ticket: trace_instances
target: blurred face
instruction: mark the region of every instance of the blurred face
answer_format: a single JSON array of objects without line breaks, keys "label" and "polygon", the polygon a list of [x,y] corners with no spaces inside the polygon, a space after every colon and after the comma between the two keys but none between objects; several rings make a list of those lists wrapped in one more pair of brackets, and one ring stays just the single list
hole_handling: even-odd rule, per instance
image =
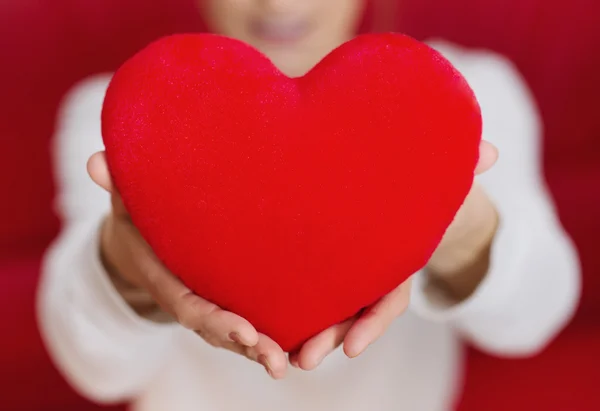
[{"label": "blurred face", "polygon": [[285,73],[290,76],[299,76],[304,74],[329,52],[353,36],[363,11],[366,0],[200,0],[202,12],[210,31],[241,40],[253,46],[265,54]]}]

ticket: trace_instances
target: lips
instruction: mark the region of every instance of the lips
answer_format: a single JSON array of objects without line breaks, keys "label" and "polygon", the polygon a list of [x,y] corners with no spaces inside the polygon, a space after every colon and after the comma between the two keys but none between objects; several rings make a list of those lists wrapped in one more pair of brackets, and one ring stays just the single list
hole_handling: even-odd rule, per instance
[{"label": "lips", "polygon": [[273,43],[291,43],[299,41],[308,34],[310,26],[306,20],[274,20],[256,19],[251,24],[251,31],[256,37],[266,42]]}]

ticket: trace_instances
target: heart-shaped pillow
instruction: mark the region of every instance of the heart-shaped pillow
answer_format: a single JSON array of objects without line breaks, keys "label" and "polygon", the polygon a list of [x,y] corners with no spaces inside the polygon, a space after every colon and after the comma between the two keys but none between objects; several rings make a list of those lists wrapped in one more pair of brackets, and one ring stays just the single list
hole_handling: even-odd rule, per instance
[{"label": "heart-shaped pillow", "polygon": [[286,352],[295,349],[309,337],[372,304],[424,266],[441,239],[472,185],[481,134],[481,117],[478,103],[463,77],[438,52],[406,36],[395,34],[367,35],[356,38],[332,52],[305,76],[292,79],[282,74],[265,56],[239,41],[207,34],[169,36],[153,43],[126,62],[114,75],[107,93],[102,114],[103,132],[109,168],[134,223],[165,265],[199,295],[249,320],[257,329],[273,338]]}]

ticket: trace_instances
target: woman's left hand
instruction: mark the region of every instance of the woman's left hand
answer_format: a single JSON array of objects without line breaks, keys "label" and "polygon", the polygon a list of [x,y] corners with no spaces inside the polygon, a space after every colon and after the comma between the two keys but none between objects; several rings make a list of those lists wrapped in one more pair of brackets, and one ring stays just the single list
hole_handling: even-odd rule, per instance
[{"label": "woman's left hand", "polygon": [[[487,271],[487,266],[478,263],[479,259],[487,261],[487,254],[495,233],[498,217],[496,211],[491,202],[479,185],[475,183],[441,242],[431,258],[427,267],[437,279],[441,281],[457,299],[466,298],[477,286]],[[411,279],[409,279],[377,302],[352,318],[329,328],[304,343],[300,350],[289,355],[289,360],[292,366],[307,370],[315,369],[323,360],[329,354],[342,344],[345,354],[352,359],[361,354],[367,347],[384,334],[393,321],[405,311],[409,303],[411,287]],[[480,148],[480,157],[475,173],[480,174],[488,170],[495,164],[498,155],[496,148],[489,143],[482,142]]]}]

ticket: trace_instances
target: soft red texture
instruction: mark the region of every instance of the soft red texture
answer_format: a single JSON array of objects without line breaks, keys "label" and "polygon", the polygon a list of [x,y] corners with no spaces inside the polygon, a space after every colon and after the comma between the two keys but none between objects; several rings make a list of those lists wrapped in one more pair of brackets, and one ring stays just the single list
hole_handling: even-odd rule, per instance
[{"label": "soft red texture", "polygon": [[241,42],[214,35],[196,34],[171,36],[155,42],[125,63],[117,72],[108,90],[103,111],[103,132],[110,169],[132,219],[166,266],[201,296],[243,316],[289,351],[320,331],[351,316],[395,288],[426,263],[471,187],[481,133],[481,114],[473,94],[461,75],[438,53],[409,37],[391,34],[362,36],[340,47],[303,78],[291,79],[279,72],[266,57]]}]

